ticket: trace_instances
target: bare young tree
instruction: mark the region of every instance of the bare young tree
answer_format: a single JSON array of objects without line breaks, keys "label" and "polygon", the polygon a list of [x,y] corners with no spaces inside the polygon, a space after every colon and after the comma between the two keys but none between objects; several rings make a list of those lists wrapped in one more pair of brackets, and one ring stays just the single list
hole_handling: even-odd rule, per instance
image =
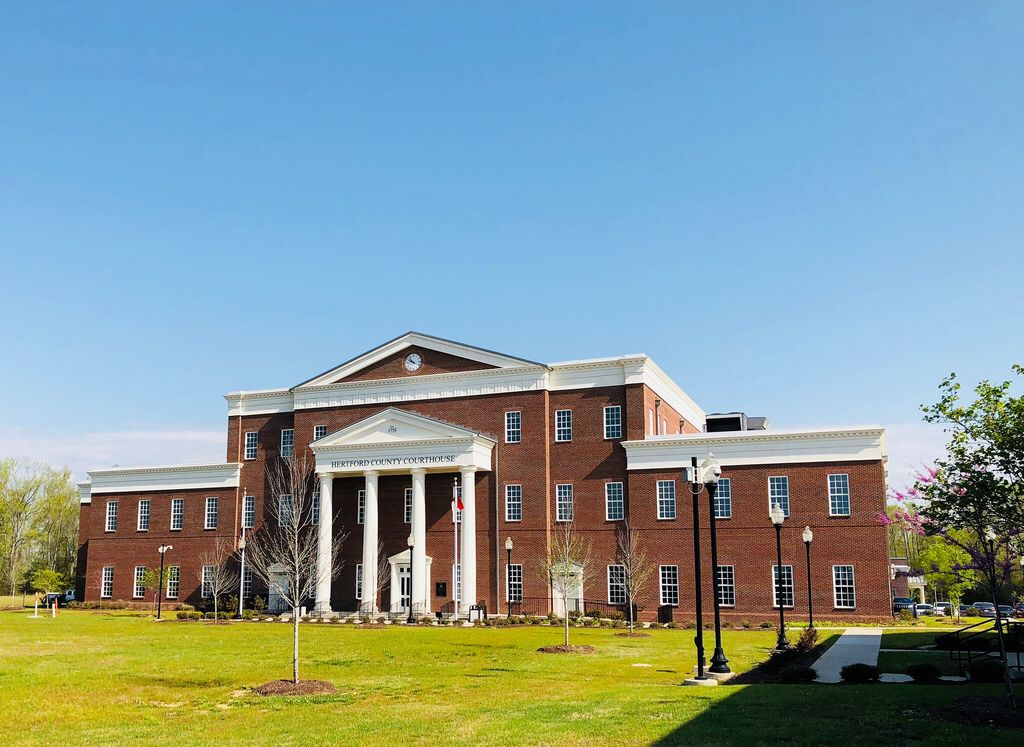
[{"label": "bare young tree", "polygon": [[202,554],[200,561],[199,578],[202,596],[212,596],[214,607],[214,621],[218,620],[219,604],[219,598],[236,588],[239,582],[238,574],[231,561],[233,550],[232,544],[223,538],[218,538],[213,548]]},{"label": "bare young tree", "polygon": [[540,569],[542,578],[550,584],[555,597],[561,601],[564,618],[564,645],[569,647],[569,615],[568,602],[574,592],[583,590],[590,579],[591,573],[591,545],[576,531],[572,522],[560,523],[553,533],[553,538],[546,557],[542,559]]},{"label": "bare young tree", "polygon": [[374,608],[374,603],[377,599],[381,599],[381,606],[383,606],[383,593],[385,588],[389,587],[390,583],[390,563],[388,558],[385,553],[385,547],[383,539],[381,537],[378,541],[377,555],[378,559],[378,565],[376,579],[376,587],[374,591],[376,595],[369,605],[367,605],[367,600],[363,599],[363,607],[371,612]]},{"label": "bare young tree", "polygon": [[[300,609],[304,602],[314,597],[319,581],[333,579],[341,570],[340,551],[347,534],[331,535],[329,577],[323,580],[319,567],[318,524],[314,509],[315,474],[305,451],[274,461],[267,468],[265,503],[272,511],[261,528],[252,535],[247,544],[247,562],[257,576],[291,608],[293,625],[292,682],[299,683],[299,627]],[[319,516],[319,521],[333,522],[334,516]]]},{"label": "bare young tree", "polygon": [[651,580],[655,572],[655,565],[648,560],[646,550],[643,546],[638,531],[630,526],[627,519],[616,528],[616,560],[623,570],[623,581],[627,603],[627,620],[630,633],[634,631],[635,620],[633,615],[635,601]]}]

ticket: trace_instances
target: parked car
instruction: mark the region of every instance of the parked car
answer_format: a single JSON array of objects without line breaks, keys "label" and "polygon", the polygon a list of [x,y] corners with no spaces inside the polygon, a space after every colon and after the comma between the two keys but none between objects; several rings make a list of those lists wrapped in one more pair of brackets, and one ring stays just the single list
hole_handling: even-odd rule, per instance
[{"label": "parked car", "polygon": [[1013,607],[1009,605],[999,605],[998,608],[1000,617],[1004,618],[1010,618],[1014,616]]},{"label": "parked car", "polygon": [[995,617],[996,613],[995,605],[990,602],[983,602],[979,601],[972,604],[973,607],[978,610],[980,617]]},{"label": "parked car", "polygon": [[914,603],[911,598],[897,597],[893,601],[893,615],[897,616],[901,610],[909,610],[913,613]]},{"label": "parked car", "polygon": [[1014,607],[1015,613],[1015,617],[1020,618],[1024,618],[1024,602],[1018,602]]},{"label": "parked car", "polygon": [[931,615],[935,615],[935,609],[932,604],[924,603],[918,603],[915,608],[917,616]]},{"label": "parked car", "polygon": [[971,605],[967,604],[959,604],[959,612],[961,616],[966,615],[971,608]]},{"label": "parked car", "polygon": [[943,616],[947,616],[951,615],[952,610],[951,603],[947,602],[939,602],[934,605],[936,615]]}]

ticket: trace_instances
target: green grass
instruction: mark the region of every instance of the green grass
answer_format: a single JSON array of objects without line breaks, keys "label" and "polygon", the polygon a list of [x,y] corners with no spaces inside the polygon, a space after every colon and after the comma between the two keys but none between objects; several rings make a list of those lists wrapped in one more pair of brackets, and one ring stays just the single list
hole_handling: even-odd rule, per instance
[{"label": "green grass", "polygon": [[884,673],[906,674],[906,667],[915,664],[927,663],[936,666],[942,675],[959,675],[960,673],[955,663],[951,658],[948,651],[902,651],[898,652],[880,652],[879,656],[878,665]]},{"label": "green grass", "polygon": [[[330,680],[340,688],[337,695],[295,699],[261,698],[245,690],[290,673],[290,626],[272,623],[203,624],[154,621],[127,614],[65,610],[57,619],[32,619],[30,611],[0,612],[0,713],[4,714],[4,734],[18,734],[18,744],[104,744],[138,741],[148,744],[456,743],[461,744],[747,744],[763,742],[873,744],[924,740],[952,744],[993,736],[991,730],[952,726],[933,720],[927,711],[964,695],[964,687],[854,686],[767,686],[679,687],[693,665],[693,630],[656,630],[649,638],[623,639],[608,629],[574,629],[572,641],[596,646],[595,656],[536,654],[537,647],[561,642],[561,630],[548,627],[472,629],[390,627],[369,630],[340,625],[302,626],[303,677]],[[742,671],[764,659],[775,641],[773,631],[725,631],[725,650],[735,668]],[[971,686],[970,693],[998,693],[999,687]]]}]

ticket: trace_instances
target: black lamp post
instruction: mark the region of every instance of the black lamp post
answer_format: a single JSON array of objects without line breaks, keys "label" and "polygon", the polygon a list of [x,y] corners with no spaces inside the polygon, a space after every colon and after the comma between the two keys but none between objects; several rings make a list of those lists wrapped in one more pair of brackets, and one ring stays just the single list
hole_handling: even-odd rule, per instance
[{"label": "black lamp post", "polygon": [[158,578],[157,601],[158,605],[157,620],[161,619],[164,578],[164,565],[165,553],[174,548],[170,545],[162,545],[157,548],[160,555],[160,570]]},{"label": "black lamp post", "polygon": [[409,550],[409,592],[407,624],[414,624],[413,612],[414,584],[413,586],[414,576],[413,572],[414,566],[414,555],[415,539],[413,534],[410,534],[407,541]]},{"label": "black lamp post", "polygon": [[806,550],[807,584],[808,611],[809,617],[809,628],[814,628],[813,617],[813,610],[811,578],[811,563],[810,554],[811,544],[813,540],[813,532],[809,526],[805,526],[802,535]]},{"label": "black lamp post", "polygon": [[701,561],[699,527],[699,498],[703,488],[698,471],[697,458],[693,456],[691,462],[692,472],[690,486],[692,497],[693,531],[694,563],[696,632],[694,640],[697,653],[697,672],[696,680],[707,680],[704,669],[703,623],[702,616],[702,596]]},{"label": "black lamp post", "polygon": [[510,572],[513,544],[512,538],[508,536],[504,544],[507,556],[506,573],[506,591],[507,615],[511,616],[512,612],[511,607],[511,581]]},{"label": "black lamp post", "polygon": [[776,650],[787,650],[790,646],[785,634],[784,603],[782,576],[781,531],[785,518],[785,514],[780,504],[776,503],[771,507],[770,517],[776,531],[777,549],[777,562],[775,578],[775,594],[779,609],[779,627]]},{"label": "black lamp post", "polygon": [[701,466],[709,498],[711,555],[713,579],[713,599],[715,642],[715,649],[710,662],[709,672],[719,674],[726,674],[731,672],[722,645],[720,614],[720,582],[718,568],[717,541],[715,499],[718,481],[721,475],[721,467],[710,452]]}]

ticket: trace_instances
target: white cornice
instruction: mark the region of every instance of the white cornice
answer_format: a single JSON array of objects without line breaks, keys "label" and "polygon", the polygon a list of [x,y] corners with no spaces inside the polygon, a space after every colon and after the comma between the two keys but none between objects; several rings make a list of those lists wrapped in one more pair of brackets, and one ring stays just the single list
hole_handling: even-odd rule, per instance
[{"label": "white cornice", "polygon": [[88,480],[77,484],[79,492],[80,504],[91,504],[91,484]]},{"label": "white cornice", "polygon": [[191,489],[214,489],[238,487],[241,463],[222,463],[220,464],[205,464],[105,469],[89,471],[90,494],[155,491],[165,491]]},{"label": "white cornice", "polygon": [[266,414],[270,414],[294,411],[294,399],[292,393],[287,389],[273,389],[271,390],[245,391],[233,392],[223,396],[228,403],[228,416]]}]

